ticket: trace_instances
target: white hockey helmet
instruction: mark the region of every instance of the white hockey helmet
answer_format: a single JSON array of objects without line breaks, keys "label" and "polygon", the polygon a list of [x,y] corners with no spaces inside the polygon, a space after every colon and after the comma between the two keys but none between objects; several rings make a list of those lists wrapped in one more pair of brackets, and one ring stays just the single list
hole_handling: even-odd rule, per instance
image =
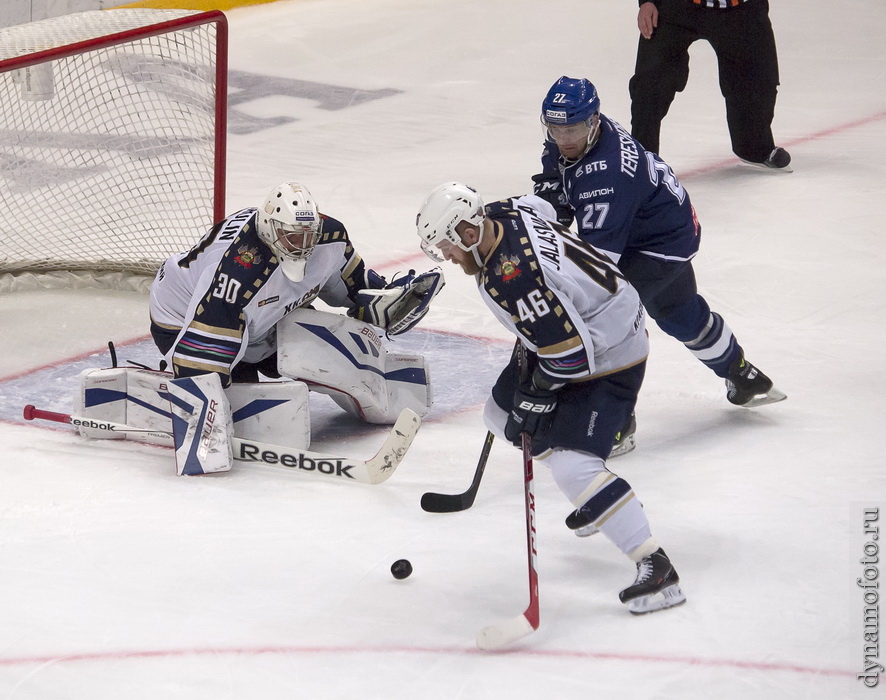
[{"label": "white hockey helmet", "polygon": [[320,237],[322,225],[321,218],[313,197],[306,187],[298,183],[282,183],[270,192],[258,214],[257,232],[260,239],[270,247],[274,254],[280,261],[284,273],[291,281],[298,282],[304,277],[307,258],[311,255]]},{"label": "white hockey helmet", "polygon": [[448,242],[474,255],[478,259],[477,247],[480,241],[470,246],[466,245],[456,231],[456,227],[459,222],[464,221],[482,230],[485,215],[484,204],[477,191],[466,185],[456,182],[447,182],[433,189],[422,205],[416,219],[417,232],[421,240],[421,249],[434,261],[443,262],[445,258],[439,248],[439,243]]}]

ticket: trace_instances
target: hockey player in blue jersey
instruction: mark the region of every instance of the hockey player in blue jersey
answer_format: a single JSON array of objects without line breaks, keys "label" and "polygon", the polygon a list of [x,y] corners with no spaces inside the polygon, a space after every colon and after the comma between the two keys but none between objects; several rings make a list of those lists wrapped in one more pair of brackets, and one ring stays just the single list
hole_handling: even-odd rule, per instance
[{"label": "hockey player in blue jersey", "polygon": [[499,437],[517,443],[524,432],[530,436],[532,453],[549,468],[557,484],[574,508],[566,523],[581,536],[601,532],[637,565],[636,581],[619,593],[621,601],[636,615],[674,606],[685,601],[675,569],[653,536],[644,511],[629,483],[605,468],[616,434],[633,410],[644,375],[648,346],[643,310],[637,294],[607,256],[561,226],[551,205],[533,194],[485,206],[475,190],[454,181],[432,190],[418,214],[417,227],[423,250],[435,261],[449,260],[476,278],[482,299],[496,317],[528,351],[532,373],[529,381],[520,382],[516,359],[512,359],[496,381],[483,416],[488,428]]},{"label": "hockey player in blue jersey", "polygon": [[701,228],[687,192],[668,165],[655,154],[644,149],[621,125],[602,114],[596,89],[588,80],[563,77],[554,83],[543,100],[541,120],[546,132],[541,173],[533,177],[535,193],[555,206],[560,223],[569,227],[574,220],[579,236],[610,256],[637,291],[648,313],[666,333],[685,344],[696,357],[727,383],[727,399],[735,405],[753,407],[786,399],[786,395],[773,386],[772,381],[745,358],[743,349],[722,317],[711,309],[698,291],[691,261],[699,249]]}]

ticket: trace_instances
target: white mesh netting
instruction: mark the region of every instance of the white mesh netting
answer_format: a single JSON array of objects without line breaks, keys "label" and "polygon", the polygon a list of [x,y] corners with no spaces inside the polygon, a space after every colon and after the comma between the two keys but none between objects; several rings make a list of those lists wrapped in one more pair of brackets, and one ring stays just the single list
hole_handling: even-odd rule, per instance
[{"label": "white mesh netting", "polygon": [[209,23],[151,37],[133,37],[120,45],[102,46],[27,68],[9,69],[4,60],[107,35],[134,30],[199,13],[177,10],[122,9],[79,13],[0,30],[0,272],[59,270],[122,270],[150,275],[169,254],[189,248],[212,223],[215,187],[216,83],[216,24]]}]

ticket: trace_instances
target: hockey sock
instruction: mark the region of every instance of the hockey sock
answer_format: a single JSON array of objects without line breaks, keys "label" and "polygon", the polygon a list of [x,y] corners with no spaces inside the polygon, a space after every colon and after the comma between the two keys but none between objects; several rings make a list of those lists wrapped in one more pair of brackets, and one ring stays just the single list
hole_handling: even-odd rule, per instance
[{"label": "hockey sock", "polygon": [[731,363],[739,356],[741,349],[734,335],[731,330],[719,314],[712,312],[703,330],[695,339],[685,342],[686,347],[703,363],[711,369],[718,376],[724,378],[728,377],[728,369]]}]

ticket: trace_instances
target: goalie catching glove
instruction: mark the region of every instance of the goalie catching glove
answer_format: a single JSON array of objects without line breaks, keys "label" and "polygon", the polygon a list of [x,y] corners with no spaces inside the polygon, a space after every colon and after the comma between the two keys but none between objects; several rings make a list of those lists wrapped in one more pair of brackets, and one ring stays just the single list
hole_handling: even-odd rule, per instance
[{"label": "goalie catching glove", "polygon": [[388,335],[397,335],[412,329],[427,313],[431,302],[445,284],[442,272],[438,267],[416,276],[414,270],[410,270],[408,274],[393,281],[381,289],[361,289],[356,296],[356,307],[348,312],[349,316],[387,330]]}]

